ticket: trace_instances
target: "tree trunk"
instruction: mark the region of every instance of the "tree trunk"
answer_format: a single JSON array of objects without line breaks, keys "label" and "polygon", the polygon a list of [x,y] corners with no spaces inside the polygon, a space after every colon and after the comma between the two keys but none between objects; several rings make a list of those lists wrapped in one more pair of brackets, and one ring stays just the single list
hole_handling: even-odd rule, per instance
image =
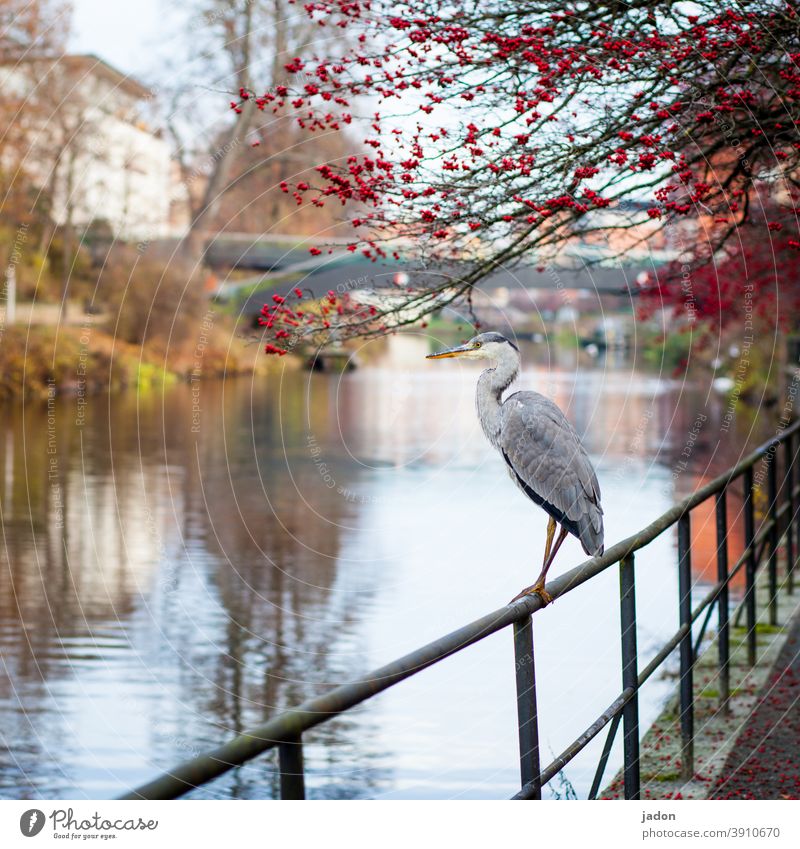
[{"label": "tree trunk", "polygon": [[[242,107],[221,146],[211,155],[214,166],[205,189],[200,207],[193,214],[189,229],[181,244],[181,253],[189,260],[195,263],[201,261],[204,251],[204,229],[213,223],[223,196],[228,187],[231,168],[251,126],[254,110],[252,104],[247,102]],[[253,3],[246,2],[242,11],[242,29],[239,37],[241,46],[240,66],[237,72],[237,82],[240,89],[250,90],[250,69],[253,33]]]},{"label": "tree trunk", "polygon": [[212,157],[214,166],[205,189],[200,206],[192,215],[192,219],[187,233],[181,242],[181,251],[187,259],[196,262],[200,260],[204,251],[204,230],[212,225],[222,199],[227,187],[232,165],[249,129],[253,112],[248,103],[245,106],[228,132],[222,145]]}]

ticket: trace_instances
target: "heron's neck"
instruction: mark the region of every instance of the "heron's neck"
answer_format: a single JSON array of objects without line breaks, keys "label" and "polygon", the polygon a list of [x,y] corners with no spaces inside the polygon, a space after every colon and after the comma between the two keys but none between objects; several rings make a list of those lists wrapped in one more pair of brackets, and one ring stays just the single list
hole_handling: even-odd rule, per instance
[{"label": "heron's neck", "polygon": [[507,389],[517,376],[519,371],[519,359],[510,357],[497,364],[495,368],[487,369],[480,375],[477,386],[476,399],[477,412],[483,431],[490,442],[494,447],[498,447],[501,424],[500,419],[503,392]]}]

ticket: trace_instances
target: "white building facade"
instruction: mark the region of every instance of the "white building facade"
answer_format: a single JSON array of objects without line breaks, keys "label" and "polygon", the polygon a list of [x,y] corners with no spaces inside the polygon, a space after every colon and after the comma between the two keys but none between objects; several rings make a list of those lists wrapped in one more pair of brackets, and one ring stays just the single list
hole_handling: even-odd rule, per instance
[{"label": "white building facade", "polygon": [[109,229],[115,238],[130,241],[144,241],[178,235],[181,228],[171,220],[171,208],[182,188],[176,181],[169,143],[145,124],[142,116],[154,93],[94,56],[67,56],[52,58],[36,58],[0,70],[0,86],[12,87],[24,100],[33,116],[28,126],[24,166],[48,201],[50,218],[59,226],[68,224],[80,233],[91,227]]}]

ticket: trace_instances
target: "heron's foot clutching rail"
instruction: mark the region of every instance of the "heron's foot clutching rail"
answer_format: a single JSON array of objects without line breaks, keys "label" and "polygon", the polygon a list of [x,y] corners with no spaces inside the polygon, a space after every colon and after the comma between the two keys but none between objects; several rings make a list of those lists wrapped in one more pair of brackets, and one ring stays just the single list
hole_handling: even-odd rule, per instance
[{"label": "heron's foot clutching rail", "polygon": [[524,589],[509,602],[514,603],[527,595],[538,594],[542,600],[544,607],[553,602],[553,596],[545,589],[544,580],[540,579],[533,585]]}]

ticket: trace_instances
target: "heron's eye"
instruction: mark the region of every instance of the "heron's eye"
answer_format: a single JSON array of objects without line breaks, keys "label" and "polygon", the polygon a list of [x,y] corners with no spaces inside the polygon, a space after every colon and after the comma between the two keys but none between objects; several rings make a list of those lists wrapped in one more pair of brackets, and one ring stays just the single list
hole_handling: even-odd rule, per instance
[{"label": "heron's eye", "polygon": [[481,347],[482,345],[482,343],[478,341],[473,343],[473,348],[476,349]]}]

